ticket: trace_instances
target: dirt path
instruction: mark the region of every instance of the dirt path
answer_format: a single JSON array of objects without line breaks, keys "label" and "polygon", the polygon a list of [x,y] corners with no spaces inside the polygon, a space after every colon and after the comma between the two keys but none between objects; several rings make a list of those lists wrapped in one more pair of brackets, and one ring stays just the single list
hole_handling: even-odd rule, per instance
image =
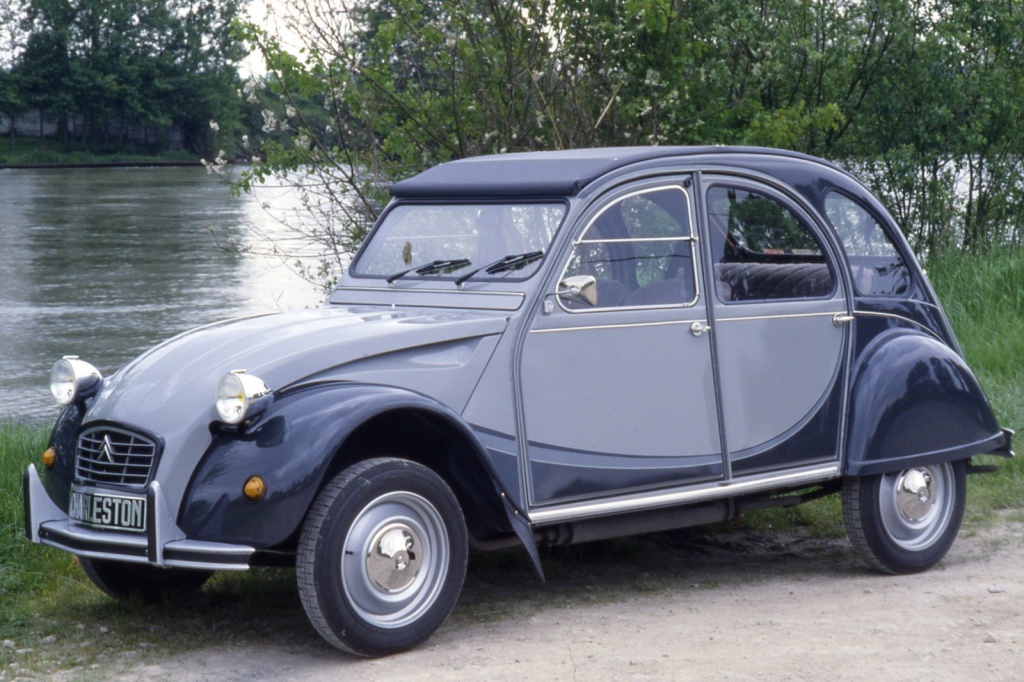
[{"label": "dirt path", "polygon": [[[1009,524],[992,533],[960,538],[940,567],[916,576],[882,577],[861,569],[845,543],[793,538],[687,536],[625,548],[600,548],[554,558],[555,573],[543,587],[523,578],[504,583],[489,570],[471,572],[464,598],[450,621],[427,644],[415,651],[381,660],[359,660],[336,653],[313,636],[212,647],[118,672],[122,680],[381,680],[738,680],[1024,680],[1024,525]],[[573,592],[571,600],[559,600],[558,589]],[[666,565],[657,561],[663,541]],[[637,573],[635,552],[644,553]],[[539,589],[541,602],[530,601]]]}]

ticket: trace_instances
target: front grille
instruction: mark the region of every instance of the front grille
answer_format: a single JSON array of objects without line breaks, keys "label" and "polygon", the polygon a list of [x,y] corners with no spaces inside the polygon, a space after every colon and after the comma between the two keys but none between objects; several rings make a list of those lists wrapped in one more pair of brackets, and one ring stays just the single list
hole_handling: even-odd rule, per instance
[{"label": "front grille", "polygon": [[80,482],[99,484],[116,484],[143,487],[148,481],[155,463],[158,448],[154,441],[142,435],[113,427],[103,426],[84,431],[79,437],[76,460],[76,477]]}]

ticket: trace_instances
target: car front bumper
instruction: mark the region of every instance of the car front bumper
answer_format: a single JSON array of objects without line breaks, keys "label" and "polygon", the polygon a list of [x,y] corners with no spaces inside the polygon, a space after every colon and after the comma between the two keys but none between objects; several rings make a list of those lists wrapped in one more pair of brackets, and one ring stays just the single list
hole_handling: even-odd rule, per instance
[{"label": "car front bumper", "polygon": [[167,567],[206,570],[247,570],[255,548],[248,546],[187,539],[184,532],[177,526],[163,496],[158,482],[152,482],[147,489],[146,533],[137,533],[94,529],[75,522],[50,499],[34,465],[30,464],[23,475],[26,536],[34,542],[55,547],[85,557]]}]

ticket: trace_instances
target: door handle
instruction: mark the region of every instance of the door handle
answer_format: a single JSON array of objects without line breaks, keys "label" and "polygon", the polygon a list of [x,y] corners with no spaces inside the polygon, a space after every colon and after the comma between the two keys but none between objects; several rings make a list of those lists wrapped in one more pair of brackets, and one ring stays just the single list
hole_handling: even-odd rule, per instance
[{"label": "door handle", "polygon": [[693,336],[699,337],[706,332],[709,332],[711,329],[710,325],[700,321],[694,321],[690,327],[690,331]]},{"label": "door handle", "polygon": [[852,315],[841,313],[837,313],[832,317],[833,324],[837,327],[841,326],[841,325],[850,323],[854,320],[854,316]]}]

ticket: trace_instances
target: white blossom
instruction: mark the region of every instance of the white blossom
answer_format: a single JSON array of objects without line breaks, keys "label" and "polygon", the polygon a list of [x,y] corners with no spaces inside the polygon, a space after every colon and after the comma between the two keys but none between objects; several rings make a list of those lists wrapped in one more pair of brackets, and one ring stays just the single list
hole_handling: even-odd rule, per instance
[{"label": "white blossom", "polygon": [[259,84],[256,79],[250,79],[243,85],[243,90],[247,102],[252,103],[258,102],[258,92]]},{"label": "white blossom", "polygon": [[262,112],[263,123],[262,130],[268,133],[275,131],[279,125],[279,122],[274,112],[265,108]]}]

